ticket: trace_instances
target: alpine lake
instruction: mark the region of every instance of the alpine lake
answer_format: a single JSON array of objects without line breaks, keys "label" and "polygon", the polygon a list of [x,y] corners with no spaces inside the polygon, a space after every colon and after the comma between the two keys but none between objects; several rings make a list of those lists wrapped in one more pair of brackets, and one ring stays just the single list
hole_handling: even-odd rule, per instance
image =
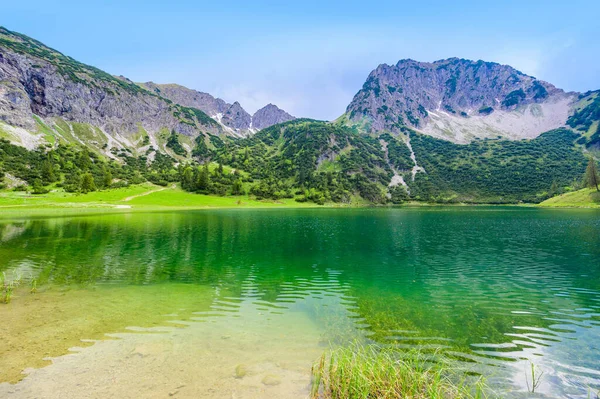
[{"label": "alpine lake", "polygon": [[[122,212],[82,215],[67,212],[44,215],[21,213],[0,214],[0,274],[4,284],[15,283],[9,304],[0,303],[0,398],[169,398],[305,398],[309,392],[311,367],[327,349],[359,342],[419,351],[454,362],[467,377],[484,375],[492,398],[596,398],[600,389],[600,210],[554,210],[514,207],[422,207],[412,208],[304,209],[248,209],[153,212]],[[532,365],[537,372],[535,393],[531,393]]]}]

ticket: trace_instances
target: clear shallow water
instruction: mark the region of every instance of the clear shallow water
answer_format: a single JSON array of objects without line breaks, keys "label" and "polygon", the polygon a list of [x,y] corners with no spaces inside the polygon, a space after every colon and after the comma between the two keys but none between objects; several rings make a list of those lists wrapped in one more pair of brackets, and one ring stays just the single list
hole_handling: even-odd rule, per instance
[{"label": "clear shallow water", "polygon": [[[123,327],[140,325],[133,313],[158,325],[170,325],[158,316],[170,315],[187,327],[162,331],[162,344],[148,343],[148,334],[127,333],[119,340],[99,343],[36,372],[17,385],[4,384],[4,388],[21,397],[61,375],[72,376],[85,359],[95,359],[99,386],[114,367],[130,371],[129,385],[139,391],[140,366],[134,360],[141,356],[129,358],[122,353],[138,353],[138,347],[160,348],[147,355],[167,366],[185,360],[186,370],[194,370],[195,379],[185,377],[186,372],[166,366],[143,370],[156,381],[147,391],[156,392],[158,386],[182,396],[246,397],[277,396],[302,397],[311,363],[329,343],[342,344],[361,338],[438,353],[459,361],[468,370],[485,374],[500,397],[527,397],[526,370],[532,361],[543,374],[537,397],[585,397],[600,389],[600,212],[591,210],[549,210],[514,208],[455,208],[401,209],[228,210],[0,220],[0,271],[36,278],[47,291],[36,295],[37,306],[50,302],[71,316],[78,308],[64,311],[70,300],[82,306],[80,312],[101,309],[116,298],[122,299],[120,319],[94,330],[94,334],[119,332]],[[249,374],[243,378],[231,377],[244,352],[247,359],[242,362]],[[188,381],[180,388],[160,382],[159,374]],[[140,303],[140,288],[161,290]],[[6,306],[0,306],[0,312],[28,300],[24,294]],[[266,375],[275,376],[281,384],[270,385],[262,383]],[[101,293],[86,303],[86,289]],[[82,329],[78,338],[92,338],[88,329]],[[192,383],[200,374],[205,376],[202,386]],[[58,287],[78,287],[55,295]],[[162,305],[153,313],[153,300]]]}]

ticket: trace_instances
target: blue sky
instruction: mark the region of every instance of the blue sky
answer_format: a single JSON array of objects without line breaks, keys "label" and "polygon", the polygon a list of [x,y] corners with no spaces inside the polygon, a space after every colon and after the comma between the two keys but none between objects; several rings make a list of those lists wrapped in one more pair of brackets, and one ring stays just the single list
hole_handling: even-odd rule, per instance
[{"label": "blue sky", "polygon": [[598,37],[600,0],[539,0],[367,1],[236,1],[106,1],[100,2],[76,1],[28,0],[2,5],[0,24],[10,29],[29,35],[78,60],[96,66],[113,74],[121,74],[135,81],[152,81],[160,83],[177,83],[218,96],[229,102],[239,101],[250,113],[271,101],[295,115],[323,119],[334,119],[342,113],[371,70],[381,63],[392,64],[405,57],[427,62],[452,57],[479,59],[509,64],[526,73],[548,81],[566,90],[584,91],[600,88],[600,41]]}]

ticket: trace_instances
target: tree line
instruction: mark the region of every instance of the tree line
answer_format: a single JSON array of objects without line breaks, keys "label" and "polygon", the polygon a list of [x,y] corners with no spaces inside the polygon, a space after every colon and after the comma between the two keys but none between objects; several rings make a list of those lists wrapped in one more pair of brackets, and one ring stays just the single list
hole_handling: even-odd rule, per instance
[{"label": "tree line", "polygon": [[[418,162],[426,170],[416,174],[413,182],[410,170],[414,164],[402,137],[384,134],[377,137],[360,134],[355,130],[344,126],[309,120],[296,120],[262,130],[252,137],[242,139],[204,134],[195,138],[190,160],[180,161],[160,152],[138,156],[120,151],[118,159],[110,159],[84,148],[72,145],[44,146],[32,151],[12,144],[6,140],[0,140],[0,172],[24,181],[26,186],[17,187],[40,195],[53,187],[62,187],[65,191],[84,193],[142,183],[146,181],[163,186],[179,182],[184,190],[198,193],[220,195],[252,195],[260,199],[292,198],[323,204],[327,202],[349,202],[354,195],[376,204],[399,203],[409,200],[437,202],[460,201],[508,203],[521,201],[538,202],[581,184],[581,176],[585,170],[585,184],[598,183],[596,162],[591,160],[586,168],[586,159],[574,143],[579,136],[573,131],[562,129],[546,133],[535,139],[519,141],[493,140],[479,140],[466,145],[459,145],[406,130],[402,134],[409,136]],[[167,147],[177,155],[188,155],[173,131],[167,140]],[[410,190],[401,185],[388,187],[395,171],[403,173]],[[386,151],[382,146],[383,141],[387,142]]]}]

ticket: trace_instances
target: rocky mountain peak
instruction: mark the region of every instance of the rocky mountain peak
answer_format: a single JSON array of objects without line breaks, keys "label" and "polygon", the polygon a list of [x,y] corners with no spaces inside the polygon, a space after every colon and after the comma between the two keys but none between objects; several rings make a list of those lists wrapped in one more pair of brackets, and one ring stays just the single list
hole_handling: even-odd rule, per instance
[{"label": "rocky mountain peak", "polygon": [[295,118],[271,103],[254,114],[258,116],[257,122],[242,106],[237,100],[232,105],[219,98],[216,98],[209,94],[191,89],[175,84],[158,84],[151,82],[147,82],[139,85],[149,90],[178,104],[199,109],[206,113],[218,121],[228,131],[236,135],[244,136],[277,123],[284,122]]},{"label": "rocky mountain peak", "polygon": [[246,111],[243,108],[237,100],[225,111],[222,118],[222,122],[227,126],[239,131],[248,131],[251,125],[252,119],[250,114]]},{"label": "rocky mountain peak", "polygon": [[[561,126],[568,116],[570,96],[548,83],[527,75],[509,66],[491,62],[475,61],[457,58],[451,58],[432,62],[420,62],[409,59],[400,60],[396,65],[381,64],[370,73],[361,90],[357,93],[347,109],[347,117],[352,123],[364,123],[370,131],[399,131],[403,125],[456,141],[467,141],[474,137],[520,136],[522,132],[537,133]],[[486,130],[481,119],[493,113],[497,119],[512,113],[509,118],[522,120],[523,124],[515,122],[507,130],[495,125]],[[471,122],[477,122],[470,132],[455,132],[454,130],[468,129]],[[453,126],[448,125],[447,120],[451,120]]]},{"label": "rocky mountain peak", "polygon": [[282,110],[274,104],[269,104],[256,111],[252,118],[252,127],[259,130],[271,126],[275,124],[286,122],[292,120],[296,118],[286,112]]}]

